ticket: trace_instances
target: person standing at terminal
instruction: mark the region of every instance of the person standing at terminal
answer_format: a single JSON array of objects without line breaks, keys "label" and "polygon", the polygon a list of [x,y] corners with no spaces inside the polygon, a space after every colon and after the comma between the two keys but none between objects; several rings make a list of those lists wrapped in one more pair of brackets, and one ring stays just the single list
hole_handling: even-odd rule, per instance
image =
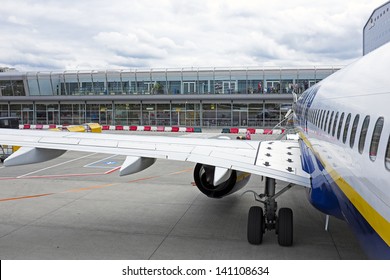
[{"label": "person standing at terminal", "polygon": [[246,133],[246,140],[251,140],[251,135],[249,130],[247,130]]}]

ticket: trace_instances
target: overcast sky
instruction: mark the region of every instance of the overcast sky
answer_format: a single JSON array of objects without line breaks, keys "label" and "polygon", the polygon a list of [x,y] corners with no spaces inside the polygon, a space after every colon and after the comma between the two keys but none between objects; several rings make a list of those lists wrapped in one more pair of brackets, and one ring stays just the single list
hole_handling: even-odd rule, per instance
[{"label": "overcast sky", "polygon": [[21,71],[34,70],[80,70],[103,69],[207,67],[266,66],[310,66],[346,65],[362,55],[362,29],[374,9],[387,1],[383,0],[290,0],[145,0],[1,0],[0,9],[0,66],[14,67]]}]

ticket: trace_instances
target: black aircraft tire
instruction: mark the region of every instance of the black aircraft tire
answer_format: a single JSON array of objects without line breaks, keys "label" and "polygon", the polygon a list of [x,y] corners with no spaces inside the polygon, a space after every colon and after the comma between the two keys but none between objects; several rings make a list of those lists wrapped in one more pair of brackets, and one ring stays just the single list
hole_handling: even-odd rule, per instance
[{"label": "black aircraft tire", "polygon": [[260,245],[262,242],[263,234],[263,230],[264,218],[263,211],[262,207],[254,206],[250,208],[248,215],[247,234],[247,238],[249,243],[255,245]]},{"label": "black aircraft tire", "polygon": [[293,242],[293,213],[291,209],[289,208],[280,208],[278,215],[277,227],[278,229],[278,242],[280,246],[292,246]]}]

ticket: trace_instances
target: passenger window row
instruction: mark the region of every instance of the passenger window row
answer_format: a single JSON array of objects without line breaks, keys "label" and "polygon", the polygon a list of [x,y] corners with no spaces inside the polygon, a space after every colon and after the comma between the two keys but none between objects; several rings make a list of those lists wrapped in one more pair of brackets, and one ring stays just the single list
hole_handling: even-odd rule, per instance
[{"label": "passenger window row", "polygon": [[[352,117],[351,113],[346,114],[342,112],[339,119],[339,112],[329,111],[331,110],[313,109],[309,111],[308,120],[326,133],[334,137],[336,136],[339,141],[342,135],[342,142],[345,144],[347,140],[349,128],[351,123]],[[382,132],[384,125],[384,117],[380,117],[376,120],[372,135],[369,150],[369,158],[374,162],[377,158],[377,154]],[[364,147],[370,123],[370,116],[365,116],[358,138],[358,152],[363,155]],[[349,144],[350,148],[354,148],[360,117],[359,113],[353,117],[352,126],[350,132]],[[390,136],[387,140],[387,146],[384,161],[386,169],[390,171]],[[345,118],[344,130],[342,130],[344,119]]]}]

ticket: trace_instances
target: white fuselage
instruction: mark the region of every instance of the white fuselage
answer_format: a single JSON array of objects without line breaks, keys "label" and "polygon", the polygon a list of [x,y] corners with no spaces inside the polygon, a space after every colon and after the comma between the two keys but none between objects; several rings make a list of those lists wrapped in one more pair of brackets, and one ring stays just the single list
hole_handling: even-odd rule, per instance
[{"label": "white fuselage", "polygon": [[[389,247],[390,243],[390,164],[389,160],[390,110],[390,78],[388,70],[390,70],[390,44],[386,44],[377,50],[367,55],[314,86],[303,94],[298,102],[296,112],[301,130],[302,137],[325,168],[328,174],[354,206],[385,242]],[[376,132],[380,132],[379,143],[377,151],[372,143],[374,131],[377,125]],[[351,137],[353,124],[357,115],[359,115],[355,135],[352,139],[353,145],[351,145]],[[346,121],[350,114],[349,126],[346,128]],[[348,221],[348,215],[344,217]]]}]

